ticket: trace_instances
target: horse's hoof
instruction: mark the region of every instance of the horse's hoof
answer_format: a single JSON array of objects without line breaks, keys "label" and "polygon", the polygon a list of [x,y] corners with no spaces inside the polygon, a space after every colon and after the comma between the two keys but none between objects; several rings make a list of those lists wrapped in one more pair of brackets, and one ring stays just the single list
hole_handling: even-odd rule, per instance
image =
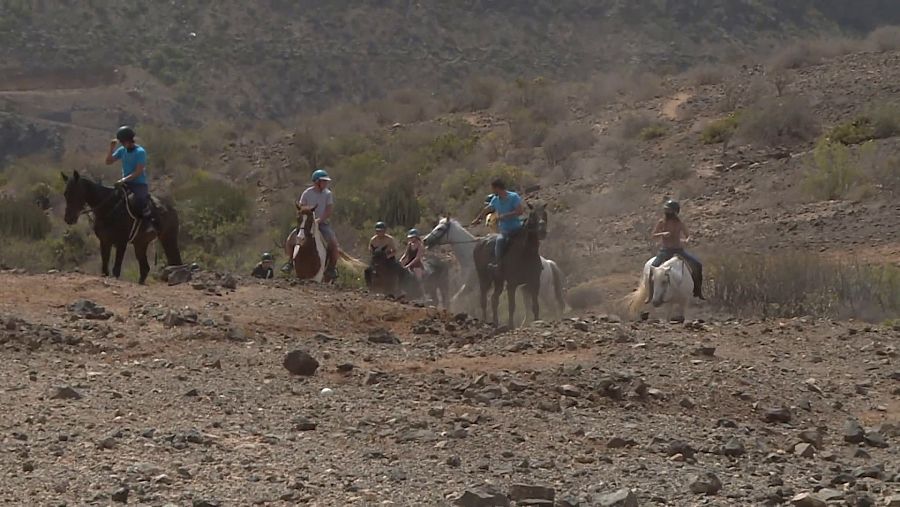
[{"label": "horse's hoof", "polygon": [[649,312],[641,312],[640,316],[640,320],[645,321],[649,320],[650,314]]}]

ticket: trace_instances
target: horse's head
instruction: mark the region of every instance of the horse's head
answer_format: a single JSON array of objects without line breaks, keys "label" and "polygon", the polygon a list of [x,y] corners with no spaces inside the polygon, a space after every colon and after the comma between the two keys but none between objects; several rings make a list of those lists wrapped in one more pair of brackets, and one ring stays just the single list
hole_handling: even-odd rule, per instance
[{"label": "horse's head", "polygon": [[651,300],[651,306],[658,307],[667,302],[670,298],[673,288],[672,269],[670,265],[663,267],[651,267],[650,280],[653,286],[653,296]]},{"label": "horse's head", "polygon": [[534,232],[540,240],[546,240],[548,223],[548,214],[546,210],[546,203],[533,204],[529,203],[528,207],[530,211],[526,221],[526,226],[530,232]]},{"label": "horse's head", "polygon": [[432,247],[447,243],[449,241],[448,234],[453,224],[451,218],[447,217],[442,217],[434,228],[423,239],[423,244],[428,248],[432,248]]},{"label": "horse's head", "polygon": [[387,264],[388,259],[387,252],[387,245],[379,248],[372,250],[371,260],[374,267],[382,267]]},{"label": "horse's head", "polygon": [[308,233],[311,231],[315,218],[315,212],[316,206],[312,207],[308,207],[297,204],[297,210],[298,228]]},{"label": "horse's head", "polygon": [[65,184],[64,196],[66,201],[66,205],[64,219],[67,224],[74,225],[77,221],[87,203],[86,189],[85,180],[82,179],[78,171],[74,171],[71,177],[61,172],[61,176]]}]

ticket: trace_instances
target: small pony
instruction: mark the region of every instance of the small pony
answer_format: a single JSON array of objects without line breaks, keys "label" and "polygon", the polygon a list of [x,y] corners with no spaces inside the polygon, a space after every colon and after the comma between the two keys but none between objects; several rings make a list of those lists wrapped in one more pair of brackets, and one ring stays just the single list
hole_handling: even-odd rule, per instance
[{"label": "small pony", "polygon": [[628,296],[625,300],[632,318],[637,316],[650,294],[652,283],[652,297],[649,302],[655,309],[667,304],[669,320],[676,322],[683,322],[685,310],[692,297],[694,286],[692,274],[688,263],[679,256],[675,256],[657,268],[652,266],[653,257],[645,264],[639,284],[638,289]]}]

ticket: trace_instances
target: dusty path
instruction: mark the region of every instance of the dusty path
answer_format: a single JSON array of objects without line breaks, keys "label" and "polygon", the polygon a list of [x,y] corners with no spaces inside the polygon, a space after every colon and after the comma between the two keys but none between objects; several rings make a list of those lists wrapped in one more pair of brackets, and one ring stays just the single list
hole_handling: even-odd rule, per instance
[{"label": "dusty path", "polygon": [[[82,275],[0,275],[0,341],[5,359],[0,365],[0,403],[11,408],[0,415],[2,443],[0,498],[10,504],[108,505],[127,495],[130,504],[159,505],[450,505],[454,497],[488,479],[507,494],[513,484],[548,485],[574,505],[598,505],[601,496],[619,488],[632,488],[641,505],[760,505],[767,497],[814,490],[808,478],[820,474],[822,482],[881,466],[877,478],[857,479],[878,502],[895,487],[900,436],[891,424],[900,423],[897,355],[899,330],[853,324],[810,321],[718,321],[687,327],[656,323],[620,323],[616,318],[583,316],[577,321],[542,323],[498,335],[475,321],[327,288],[240,280],[236,290],[224,290],[210,278],[201,286],[141,286]],[[280,363],[286,351],[302,347],[322,363],[313,378],[290,377]],[[884,434],[888,447],[843,443],[840,431],[848,417]],[[691,475],[711,471],[723,482],[722,492],[706,501],[689,490]],[[823,428],[821,449],[810,459],[791,454],[803,429]],[[86,297],[115,314],[108,320],[77,319],[66,307]],[[379,327],[393,332],[400,344],[372,343],[366,336]],[[791,419],[786,423],[764,422],[766,411],[783,405]],[[72,386],[81,399],[53,399],[59,386]],[[729,440],[743,446],[739,454],[722,454]],[[198,321],[167,327],[172,314]],[[682,462],[670,449],[697,453]],[[770,485],[776,475],[785,486]]]}]

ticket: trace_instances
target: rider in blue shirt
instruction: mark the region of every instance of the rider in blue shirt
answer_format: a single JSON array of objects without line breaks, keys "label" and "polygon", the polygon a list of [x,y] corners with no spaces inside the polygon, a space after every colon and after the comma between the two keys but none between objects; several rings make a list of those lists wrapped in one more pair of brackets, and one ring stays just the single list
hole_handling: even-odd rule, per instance
[{"label": "rider in blue shirt", "polygon": [[502,259],[510,237],[523,228],[522,216],[525,212],[523,200],[518,194],[507,190],[504,182],[500,179],[496,179],[490,184],[494,195],[489,202],[472,223],[479,224],[486,214],[493,212],[497,215],[499,233],[496,239],[494,257],[494,267],[499,270],[502,265]]},{"label": "rider in blue shirt", "polygon": [[150,232],[154,231],[149,203],[150,197],[146,171],[147,155],[143,147],[135,143],[135,132],[131,127],[123,126],[117,130],[116,138],[110,142],[109,150],[105,161],[108,166],[118,161],[122,162],[122,178],[117,181],[115,185],[121,185],[134,196],[134,204],[142,215],[145,229]]}]

